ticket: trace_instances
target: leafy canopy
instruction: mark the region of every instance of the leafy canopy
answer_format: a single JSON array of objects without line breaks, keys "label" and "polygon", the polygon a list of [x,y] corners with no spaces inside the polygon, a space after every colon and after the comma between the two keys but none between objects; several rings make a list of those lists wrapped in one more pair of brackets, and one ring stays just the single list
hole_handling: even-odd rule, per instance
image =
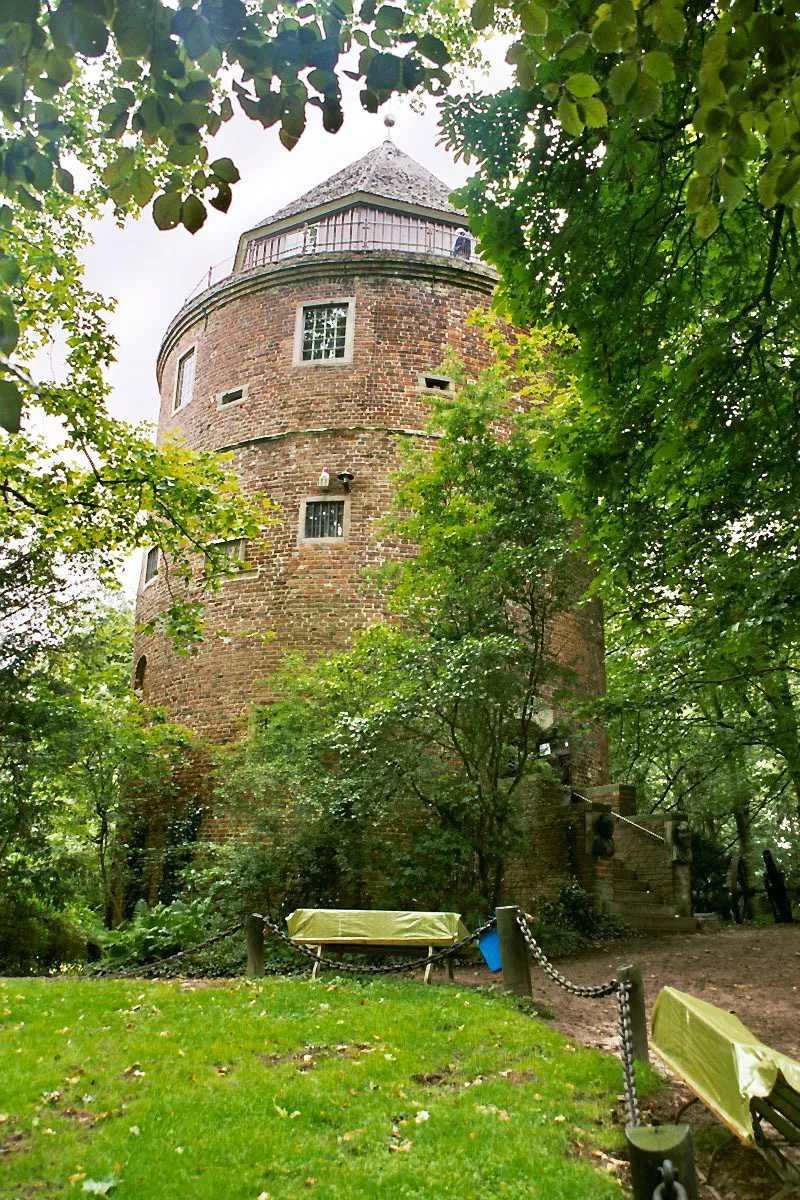
[{"label": "leafy canopy", "polygon": [[[620,3],[591,12],[573,3],[548,10],[548,34],[525,35],[518,86],[494,97],[449,97],[444,104],[448,142],[477,162],[478,172],[461,194],[484,252],[501,270],[503,300],[518,321],[567,326],[578,338],[568,364],[576,383],[564,402],[550,406],[540,434],[542,451],[561,478],[568,512],[580,519],[609,614],[610,646],[658,665],[647,677],[651,702],[676,714],[690,691],[735,679],[771,724],[770,744],[777,746],[798,791],[797,706],[791,680],[797,673],[798,513],[800,491],[796,457],[799,309],[797,215],[797,20],[794,12],[777,5],[665,6],[660,0],[628,10],[629,34],[612,39],[604,21],[619,26],[626,7]],[[609,123],[554,121],[554,85],[567,71],[584,67],[609,102]],[[672,70],[654,79],[651,54],[668,54]],[[674,46],[659,24],[674,15]],[[745,704],[735,718],[741,728],[749,718]],[[632,88],[622,95],[626,71]]]}]

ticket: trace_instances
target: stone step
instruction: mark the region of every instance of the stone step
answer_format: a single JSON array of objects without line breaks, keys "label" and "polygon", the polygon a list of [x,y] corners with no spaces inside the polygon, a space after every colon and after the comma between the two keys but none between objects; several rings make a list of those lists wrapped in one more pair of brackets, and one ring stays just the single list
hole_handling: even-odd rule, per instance
[{"label": "stone step", "polygon": [[664,905],[657,908],[651,907],[635,907],[614,902],[606,905],[607,911],[617,916],[634,931],[645,933],[678,933],[697,932],[697,922],[695,918],[679,915],[675,906]]}]

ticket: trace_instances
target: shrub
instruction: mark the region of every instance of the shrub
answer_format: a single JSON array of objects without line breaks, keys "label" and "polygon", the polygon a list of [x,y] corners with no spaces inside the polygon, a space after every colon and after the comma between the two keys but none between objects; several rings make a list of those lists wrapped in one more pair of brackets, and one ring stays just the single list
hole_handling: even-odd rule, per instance
[{"label": "shrub", "polygon": [[561,890],[558,901],[545,903],[539,907],[533,929],[534,935],[547,955],[558,955],[571,953],[591,946],[596,943],[621,937],[627,933],[627,927],[616,916],[599,912],[589,894],[577,880],[570,880]]}]

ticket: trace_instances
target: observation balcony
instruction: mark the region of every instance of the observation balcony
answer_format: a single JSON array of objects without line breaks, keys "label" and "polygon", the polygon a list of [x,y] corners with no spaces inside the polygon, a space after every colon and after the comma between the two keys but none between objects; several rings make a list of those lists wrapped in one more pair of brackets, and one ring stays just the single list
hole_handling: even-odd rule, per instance
[{"label": "observation balcony", "polygon": [[240,269],[246,271],[265,265],[282,262],[290,258],[321,253],[389,250],[461,259],[465,261],[480,261],[474,250],[474,239],[462,227],[443,221],[360,204],[304,224],[250,238],[247,243]]}]

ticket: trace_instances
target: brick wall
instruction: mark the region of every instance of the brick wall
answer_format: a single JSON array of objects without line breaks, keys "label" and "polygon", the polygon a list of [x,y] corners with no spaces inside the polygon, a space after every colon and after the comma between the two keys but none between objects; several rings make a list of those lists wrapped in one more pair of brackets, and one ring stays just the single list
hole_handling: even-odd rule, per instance
[{"label": "brick wall", "polygon": [[[287,651],[332,652],[346,646],[354,630],[381,616],[379,601],[364,583],[362,571],[399,551],[376,536],[377,523],[391,503],[391,472],[397,464],[399,442],[422,439],[430,396],[420,389],[420,373],[441,372],[446,351],[455,351],[473,374],[489,363],[488,349],[481,333],[466,321],[471,310],[488,306],[495,277],[486,268],[456,261],[380,252],[367,254],[313,256],[230,277],[183,308],[167,331],[157,365],[162,399],[158,440],[177,435],[195,449],[227,450],[244,488],[274,501],[278,520],[247,551],[254,575],[223,582],[216,593],[206,593],[207,633],[203,645],[189,657],[176,654],[160,634],[137,635],[134,662],[146,654],[144,699],[167,707],[173,718],[217,742],[233,738],[246,720],[249,703],[270,698],[269,676]],[[355,299],[352,364],[293,366],[297,305],[340,297]],[[321,469],[353,471],[348,539],[324,544],[303,544],[297,534],[302,498],[319,494],[317,482]],[[559,619],[553,627],[554,646],[587,691],[603,690],[603,633],[600,606],[594,601]],[[584,788],[607,782],[607,754],[604,731],[591,727],[574,743],[574,781]],[[193,399],[176,413],[172,412],[178,359],[192,346],[197,351]],[[143,623],[166,607],[168,564],[153,583],[140,588],[136,617]],[[220,408],[217,394],[239,386],[247,389],[243,402]],[[330,498],[344,494],[333,478]]]}]

